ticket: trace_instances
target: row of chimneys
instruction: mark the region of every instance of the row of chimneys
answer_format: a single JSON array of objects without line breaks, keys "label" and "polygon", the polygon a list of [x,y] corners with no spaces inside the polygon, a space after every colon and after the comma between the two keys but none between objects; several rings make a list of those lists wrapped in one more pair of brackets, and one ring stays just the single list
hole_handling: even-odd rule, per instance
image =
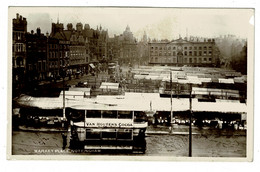
[{"label": "row of chimneys", "polygon": [[17,12],[16,14],[16,19],[19,20],[23,20],[23,21],[27,19],[24,17],[23,18],[21,14],[20,16]]}]

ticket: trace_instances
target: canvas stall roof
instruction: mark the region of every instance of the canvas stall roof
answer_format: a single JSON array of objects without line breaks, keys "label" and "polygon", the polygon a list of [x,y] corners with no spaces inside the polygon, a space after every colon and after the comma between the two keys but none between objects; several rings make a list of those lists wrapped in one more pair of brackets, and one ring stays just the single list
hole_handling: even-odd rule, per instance
[{"label": "canvas stall roof", "polygon": [[25,95],[23,95],[16,100],[17,102],[20,106],[31,107],[37,107],[43,109],[61,109],[63,106],[62,97],[57,98],[49,97],[33,97]]},{"label": "canvas stall roof", "polygon": [[90,92],[90,89],[92,88],[88,88],[76,87],[72,87],[74,88],[69,88],[69,91],[77,91]]},{"label": "canvas stall roof", "polygon": [[95,67],[92,63],[88,65],[92,66],[91,67],[91,68],[95,68]]},{"label": "canvas stall roof", "polygon": [[245,83],[245,78],[243,77],[235,77],[234,80],[235,83]]},{"label": "canvas stall roof", "polygon": [[212,79],[210,78],[199,78],[200,82],[208,83],[212,82]]},{"label": "canvas stall roof", "polygon": [[134,79],[145,79],[146,75],[134,75]]},{"label": "canvas stall roof", "polygon": [[145,79],[150,80],[150,79],[153,80],[158,80],[162,79],[158,76],[153,75],[152,75],[145,76]]},{"label": "canvas stall roof", "polygon": [[227,102],[240,103],[240,101],[239,100],[225,99],[216,99],[216,102]]},{"label": "canvas stall roof", "polygon": [[198,100],[197,99],[193,99],[192,104],[192,109],[193,111],[202,112],[214,112],[231,113],[246,113],[247,111],[247,107],[245,103],[231,102],[198,102]]},{"label": "canvas stall roof", "polygon": [[[125,95],[117,96],[97,96],[96,98],[88,99],[66,99],[65,101],[66,107],[69,107],[77,109],[98,110],[112,110],[147,111],[151,110],[158,111],[170,111],[171,107],[170,98],[161,98],[158,93],[126,93]],[[213,112],[236,113],[242,113],[247,112],[247,108],[246,104],[242,103],[234,102],[200,102],[196,99],[192,99],[192,110],[200,112]],[[20,105],[32,107],[37,107],[43,109],[62,109],[63,105],[63,98],[38,98],[27,96],[23,96],[16,100]],[[182,99],[172,98],[172,111],[184,111],[189,110],[189,99]]]},{"label": "canvas stall roof", "polygon": [[[68,96],[82,96],[83,98],[84,94],[84,91],[65,91],[65,97]],[[61,98],[63,95],[63,91],[61,91],[60,96]]]},{"label": "canvas stall roof", "polygon": [[221,79],[220,77],[219,82],[219,83],[232,84],[234,84],[234,79]]},{"label": "canvas stall roof", "polygon": [[100,89],[105,89],[118,90],[119,88],[119,83],[114,83],[106,82],[102,82],[101,87],[100,85]]}]

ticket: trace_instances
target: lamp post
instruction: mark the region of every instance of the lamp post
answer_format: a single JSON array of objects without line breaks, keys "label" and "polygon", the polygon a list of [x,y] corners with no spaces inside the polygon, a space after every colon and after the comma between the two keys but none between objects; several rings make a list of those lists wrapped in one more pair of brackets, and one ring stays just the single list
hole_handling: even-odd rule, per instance
[{"label": "lamp post", "polygon": [[189,106],[190,111],[190,115],[189,119],[190,117],[189,122],[190,120],[189,127],[189,157],[192,157],[192,84],[190,84],[190,93],[189,100],[190,108]]},{"label": "lamp post", "polygon": [[65,76],[64,67],[63,69],[63,77],[62,75],[63,81],[63,119],[65,119],[66,118],[65,113],[65,87],[64,89],[65,85],[65,78],[64,80]]},{"label": "lamp post", "polygon": [[[172,95],[173,97],[172,93],[173,95],[172,90],[172,71],[170,71],[170,103],[171,107],[170,112],[170,117],[171,121],[170,122],[172,123],[173,116],[172,105]],[[173,128],[173,127],[174,126],[170,127]]]},{"label": "lamp post", "polygon": [[65,105],[65,79],[67,66],[63,66],[62,69],[62,76],[63,82],[62,80],[63,84],[63,120],[66,121],[66,117],[65,108],[66,108]]}]

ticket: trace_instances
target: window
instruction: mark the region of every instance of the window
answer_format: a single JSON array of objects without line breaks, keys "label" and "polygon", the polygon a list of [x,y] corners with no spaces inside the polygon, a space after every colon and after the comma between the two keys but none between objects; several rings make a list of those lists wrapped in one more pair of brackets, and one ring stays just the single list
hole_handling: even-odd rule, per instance
[{"label": "window", "polygon": [[197,51],[194,51],[194,56],[197,56]]},{"label": "window", "polygon": [[151,49],[154,49],[154,47],[151,47]]},{"label": "window", "polygon": [[41,62],[38,62],[38,68],[40,72],[42,70],[42,66]]},{"label": "window", "polygon": [[194,47],[194,50],[197,50],[197,47]]},{"label": "window", "polygon": [[[121,119],[132,119],[132,111],[118,111],[118,118]],[[157,57],[155,58],[156,60],[157,62]]]},{"label": "window", "polygon": [[159,47],[155,47],[155,50],[159,49],[157,48]]},{"label": "window", "polygon": [[204,46],[204,50],[208,49],[207,48],[207,46]]},{"label": "window", "polygon": [[189,47],[189,50],[192,50],[192,47]]},{"label": "window", "polygon": [[171,47],[168,47],[168,50],[171,50]]},{"label": "window", "polygon": [[212,49],[212,46],[209,46],[208,49]]},{"label": "window", "polygon": [[207,61],[207,58],[204,58],[204,61]]},{"label": "window", "polygon": [[117,134],[117,138],[120,139],[126,139],[127,140],[132,139],[132,130],[130,129],[119,129]]},{"label": "window", "polygon": [[100,139],[100,134],[101,132],[93,130],[94,129],[87,129],[86,132],[86,139]]},{"label": "window", "polygon": [[185,50],[184,55],[187,56],[187,51],[186,52]]},{"label": "window", "polygon": [[102,139],[107,140],[115,140],[116,138],[116,130],[112,131],[102,131]]},{"label": "window", "polygon": [[185,50],[187,50],[187,47],[184,47]]},{"label": "window", "polygon": [[199,51],[199,56],[202,56],[202,51]]},{"label": "window", "polygon": [[171,56],[171,52],[168,52],[168,55]]},{"label": "window", "polygon": [[31,72],[32,69],[32,65],[30,64],[29,63],[28,67]]},{"label": "window", "polygon": [[102,111],[102,118],[117,118],[117,111]]},{"label": "window", "polygon": [[212,58],[207,59],[211,62]]},{"label": "window", "polygon": [[205,52],[202,54],[207,55],[207,51],[203,51]]},{"label": "window", "polygon": [[208,55],[212,55],[212,51],[210,51],[209,50]]},{"label": "window", "polygon": [[176,52],[174,50],[172,55],[175,56],[176,56]]},{"label": "window", "polygon": [[173,50],[177,49],[175,48],[177,47],[173,47]]},{"label": "window", "polygon": [[199,50],[202,50],[202,47],[199,47]]},{"label": "window", "polygon": [[192,63],[192,58],[189,58],[189,63]]},{"label": "window", "polygon": [[42,66],[44,71],[46,71],[46,62],[43,62],[43,66]]},{"label": "window", "polygon": [[192,56],[192,51],[189,51],[189,56]]},{"label": "window", "polygon": [[87,110],[87,112],[86,117],[89,118],[101,118],[101,111],[99,110]]}]

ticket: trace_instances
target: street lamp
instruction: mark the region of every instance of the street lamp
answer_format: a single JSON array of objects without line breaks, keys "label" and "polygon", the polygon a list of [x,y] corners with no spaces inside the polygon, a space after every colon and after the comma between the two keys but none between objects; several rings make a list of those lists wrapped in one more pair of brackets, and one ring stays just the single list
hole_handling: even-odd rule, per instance
[{"label": "street lamp", "polygon": [[[170,101],[171,105],[170,103],[171,107],[170,112],[170,117],[171,121],[170,119],[171,125],[172,123],[173,116],[172,105],[172,95],[173,97],[172,93],[173,95],[172,90],[172,72],[170,69]],[[171,129],[173,129],[173,124],[171,127]]]},{"label": "street lamp", "polygon": [[67,66],[66,65],[62,67],[62,72],[63,86],[63,120],[66,121],[65,105],[65,82],[66,72]]},{"label": "street lamp", "polygon": [[190,104],[189,102],[190,106],[189,108],[190,110],[190,114],[189,119],[190,117],[189,121],[190,119],[189,128],[189,157],[192,157],[192,85],[190,82],[190,93],[189,100]]}]

